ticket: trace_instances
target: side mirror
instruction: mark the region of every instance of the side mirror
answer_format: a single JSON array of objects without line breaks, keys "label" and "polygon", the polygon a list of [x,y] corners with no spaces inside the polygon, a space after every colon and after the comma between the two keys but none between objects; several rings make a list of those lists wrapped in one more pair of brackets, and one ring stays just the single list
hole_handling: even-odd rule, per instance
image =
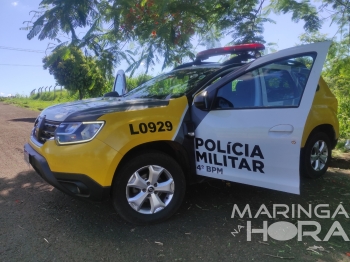
[{"label": "side mirror", "polygon": [[115,91],[111,91],[113,92],[109,92],[105,94],[104,93],[104,97],[120,97],[119,93]]},{"label": "side mirror", "polygon": [[194,101],[195,102],[193,102],[196,107],[201,110],[207,110],[208,108],[208,102],[207,91],[204,91],[200,93],[196,96],[195,95]]},{"label": "side mirror", "polygon": [[119,70],[116,75],[115,82],[114,81],[113,91],[118,92],[119,95],[121,96],[127,93],[126,81],[125,72],[123,70]]}]

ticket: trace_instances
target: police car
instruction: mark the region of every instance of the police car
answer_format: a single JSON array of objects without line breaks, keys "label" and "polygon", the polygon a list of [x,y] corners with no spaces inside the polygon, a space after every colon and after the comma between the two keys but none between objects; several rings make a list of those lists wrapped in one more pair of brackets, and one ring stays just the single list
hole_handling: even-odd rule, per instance
[{"label": "police car", "polygon": [[[202,180],[206,177],[241,183],[296,194],[300,193],[300,175],[316,178],[321,176],[326,172],[333,149],[338,139],[337,101],[320,75],[331,42],[322,42],[287,49],[260,57],[260,51],[264,49],[264,45],[256,43],[212,49],[198,53],[196,60],[178,67],[169,72],[156,77],[128,92],[123,71],[118,71],[113,90],[103,97],[56,105],[43,110],[35,122],[29,141],[24,147],[25,158],[43,179],[58,189],[72,196],[94,200],[111,198],[116,211],[127,221],[137,224],[149,224],[163,221],[175,213],[182,203],[187,185]],[[222,63],[212,63],[204,61],[214,55],[231,55],[230,59]]]}]

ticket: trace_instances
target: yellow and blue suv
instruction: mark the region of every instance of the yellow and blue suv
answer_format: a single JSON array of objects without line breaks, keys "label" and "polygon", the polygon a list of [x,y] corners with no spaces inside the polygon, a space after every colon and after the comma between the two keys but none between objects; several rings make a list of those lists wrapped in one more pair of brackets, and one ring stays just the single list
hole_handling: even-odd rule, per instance
[{"label": "yellow and blue suv", "polygon": [[[294,47],[260,57],[260,50],[265,49],[262,44],[248,44],[207,50],[199,53],[194,62],[182,65],[152,79],[128,93],[125,83],[125,76],[122,71],[118,71],[113,90],[104,97],[62,104],[46,108],[37,118],[28,143],[24,148],[25,158],[43,179],[58,189],[72,196],[95,200],[111,198],[116,211],[127,221],[137,224],[148,224],[162,221],[170,217],[180,206],[185,195],[186,185],[200,181],[205,177],[214,178],[298,194],[300,185],[300,175],[316,178],[324,174],[328,167],[332,151],[338,139],[337,101],[320,75],[331,42],[324,42]],[[216,55],[231,55],[230,59],[222,63],[203,62],[208,58]]]}]

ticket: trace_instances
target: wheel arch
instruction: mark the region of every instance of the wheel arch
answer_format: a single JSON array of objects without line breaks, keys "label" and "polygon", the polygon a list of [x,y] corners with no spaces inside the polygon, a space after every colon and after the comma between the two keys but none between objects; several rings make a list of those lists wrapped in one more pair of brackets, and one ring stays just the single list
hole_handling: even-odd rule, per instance
[{"label": "wheel arch", "polygon": [[330,149],[334,149],[335,145],[336,147],[337,139],[336,132],[334,128],[331,124],[323,124],[316,126],[309,134],[306,139],[305,139],[302,147],[306,147],[305,146],[307,142],[313,135],[317,133],[322,132],[326,134],[330,140],[332,148]]},{"label": "wheel arch", "polygon": [[190,181],[192,177],[190,165],[190,158],[189,154],[182,145],[176,142],[172,141],[155,141],[153,142],[149,142],[136,146],[127,152],[122,158],[120,162],[116,168],[112,182],[112,185],[117,175],[119,170],[130,160],[138,155],[142,154],[143,152],[152,151],[156,151],[164,153],[170,156],[175,159],[175,161],[179,164],[183,171],[185,175],[187,181]]}]

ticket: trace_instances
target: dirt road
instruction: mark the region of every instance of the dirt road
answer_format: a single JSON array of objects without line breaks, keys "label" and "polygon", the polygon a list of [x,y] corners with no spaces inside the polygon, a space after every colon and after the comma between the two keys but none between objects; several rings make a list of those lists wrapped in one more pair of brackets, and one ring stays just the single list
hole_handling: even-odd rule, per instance
[{"label": "dirt road", "polygon": [[[200,261],[280,261],[289,258],[294,261],[350,261],[350,242],[345,242],[341,236],[332,236],[328,242],[318,242],[309,236],[304,236],[302,241],[297,241],[297,237],[287,241],[279,241],[269,237],[267,242],[263,242],[262,234],[252,234],[252,241],[247,241],[247,221],[251,221],[252,228],[263,228],[263,220],[270,224],[283,220],[294,224],[298,220],[317,221],[323,226],[319,237],[323,240],[334,221],[338,220],[350,238],[350,220],[343,214],[338,214],[335,219],[307,218],[285,218],[280,215],[275,218],[269,218],[265,215],[261,215],[257,218],[231,218],[233,205],[237,204],[241,210],[249,203],[253,216],[264,203],[271,213],[273,204],[302,205],[305,209],[309,205],[328,204],[332,215],[340,202],[350,214],[350,170],[333,168],[322,178],[317,180],[301,180],[301,196],[237,184],[217,181],[190,186],[181,209],[173,218],[162,224],[145,227],[138,227],[125,223],[115,212],[110,202],[96,203],[76,200],[51,187],[38,176],[23,160],[23,148],[38,112],[28,110],[0,103],[0,261]],[[349,164],[342,161],[342,168],[350,168]],[[306,250],[316,245],[315,251]]]}]

